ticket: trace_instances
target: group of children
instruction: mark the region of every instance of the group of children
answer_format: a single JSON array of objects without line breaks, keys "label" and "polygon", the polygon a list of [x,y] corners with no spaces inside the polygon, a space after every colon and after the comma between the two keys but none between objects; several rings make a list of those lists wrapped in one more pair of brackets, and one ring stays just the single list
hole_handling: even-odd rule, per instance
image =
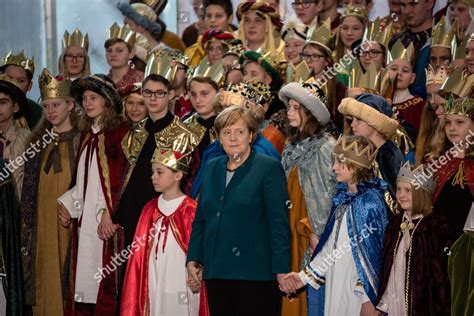
[{"label": "group of children", "polygon": [[[251,142],[252,151],[280,160],[287,179],[291,269],[278,278],[282,292],[281,315],[471,315],[474,311],[472,292],[474,214],[472,210],[474,175],[471,139],[473,131],[474,38],[469,25],[462,18],[441,17],[433,29],[432,1],[422,0],[415,4],[402,2],[402,10],[389,0],[392,17],[370,21],[363,7],[371,8],[372,1],[355,1],[339,14],[336,1],[298,1],[292,4],[297,15],[282,24],[274,6],[262,1],[241,3],[236,11],[240,24],[232,34],[232,3],[209,0],[201,8],[210,27],[184,50],[184,44],[165,28],[158,15],[164,8],[156,3],[122,3],[118,6],[125,18],[125,26],[113,25],[106,34],[106,59],[111,68],[108,75],[90,73],[88,36],[78,30],[64,35],[58,77],[45,68],[39,76],[41,106],[26,98],[34,72],[34,60],[9,53],[0,66],[0,152],[2,163],[0,194],[2,230],[0,272],[0,314],[60,315],[64,314],[127,315],[210,315],[203,262],[186,263],[193,223],[209,163],[226,154],[215,122],[226,108],[243,108],[259,126]],[[471,4],[464,0],[450,1],[448,10],[458,9]],[[234,247],[232,254],[240,257],[240,250]],[[418,12],[415,19],[408,10]],[[338,75],[328,76],[334,68]],[[54,135],[50,142],[44,135]]]}]

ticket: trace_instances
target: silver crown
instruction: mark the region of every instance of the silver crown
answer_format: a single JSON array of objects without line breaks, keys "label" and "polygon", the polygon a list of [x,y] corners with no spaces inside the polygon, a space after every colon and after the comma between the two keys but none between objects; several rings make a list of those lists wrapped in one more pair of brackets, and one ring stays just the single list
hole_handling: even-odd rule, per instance
[{"label": "silver crown", "polygon": [[435,191],[436,183],[432,176],[432,173],[426,173],[424,169],[424,165],[420,165],[412,170],[409,160],[403,164],[398,174],[397,180],[404,180],[409,182],[416,188],[414,189],[420,188],[432,194]]}]

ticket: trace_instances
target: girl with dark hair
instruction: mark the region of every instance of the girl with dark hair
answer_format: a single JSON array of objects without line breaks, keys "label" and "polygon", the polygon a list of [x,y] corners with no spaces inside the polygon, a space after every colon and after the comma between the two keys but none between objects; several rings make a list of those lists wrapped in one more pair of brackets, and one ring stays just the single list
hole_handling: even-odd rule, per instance
[{"label": "girl with dark hair", "polygon": [[[330,115],[325,104],[325,99],[321,90],[314,85],[295,83],[289,83],[281,89],[279,94],[280,98],[287,106],[287,113],[290,127],[288,134],[287,144],[282,155],[282,162],[288,181],[288,189],[291,206],[289,213],[290,228],[292,233],[292,255],[291,260],[292,270],[296,271],[308,263],[311,256],[315,249],[325,227],[331,206],[331,198],[335,184],[335,178],[331,172],[332,154],[335,142],[332,136],[325,131],[325,127],[330,121]],[[283,299],[283,315],[307,316],[306,292],[299,293],[294,297]]]}]

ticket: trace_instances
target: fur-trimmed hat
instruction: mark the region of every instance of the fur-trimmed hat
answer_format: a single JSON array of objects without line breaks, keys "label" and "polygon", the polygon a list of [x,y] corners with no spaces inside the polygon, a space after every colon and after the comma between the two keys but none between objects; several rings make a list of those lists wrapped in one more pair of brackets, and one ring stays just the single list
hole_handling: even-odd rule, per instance
[{"label": "fur-trimmed hat", "polygon": [[344,115],[354,117],[363,121],[380,133],[387,137],[391,137],[396,131],[399,123],[394,119],[391,118],[393,113],[391,108],[387,101],[382,97],[374,94],[364,93],[354,98],[344,98],[338,108],[338,111]]},{"label": "fur-trimmed hat", "polygon": [[127,2],[118,2],[117,7],[121,12],[122,14],[130,19],[150,33],[158,41],[162,36],[166,29],[166,24],[160,20],[157,14],[151,7],[146,4],[142,3],[134,3],[130,4]]},{"label": "fur-trimmed hat", "polygon": [[324,94],[321,90],[314,85],[294,82],[291,82],[284,86],[279,92],[279,97],[286,105],[288,108],[289,99],[293,99],[302,105],[311,112],[311,114],[315,117],[317,121],[321,126],[325,126],[330,120],[330,114],[325,103],[325,99]]},{"label": "fur-trimmed hat", "polygon": [[72,82],[70,90],[71,96],[75,99],[77,103],[82,105],[82,96],[85,90],[89,90],[94,92],[100,95],[110,102],[111,106],[113,106],[117,113],[122,113],[122,104],[120,96],[116,90],[116,87],[113,81],[107,76],[103,74],[97,74],[81,78],[76,80]]}]

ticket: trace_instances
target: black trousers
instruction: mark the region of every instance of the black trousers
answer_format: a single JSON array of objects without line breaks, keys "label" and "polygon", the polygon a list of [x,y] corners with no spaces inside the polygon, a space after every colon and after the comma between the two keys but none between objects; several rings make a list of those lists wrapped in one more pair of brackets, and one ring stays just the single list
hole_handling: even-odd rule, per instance
[{"label": "black trousers", "polygon": [[279,289],[277,281],[251,281],[233,280],[211,279],[206,281],[206,285],[208,296],[209,307],[211,316],[278,316],[281,314],[282,294]]}]

